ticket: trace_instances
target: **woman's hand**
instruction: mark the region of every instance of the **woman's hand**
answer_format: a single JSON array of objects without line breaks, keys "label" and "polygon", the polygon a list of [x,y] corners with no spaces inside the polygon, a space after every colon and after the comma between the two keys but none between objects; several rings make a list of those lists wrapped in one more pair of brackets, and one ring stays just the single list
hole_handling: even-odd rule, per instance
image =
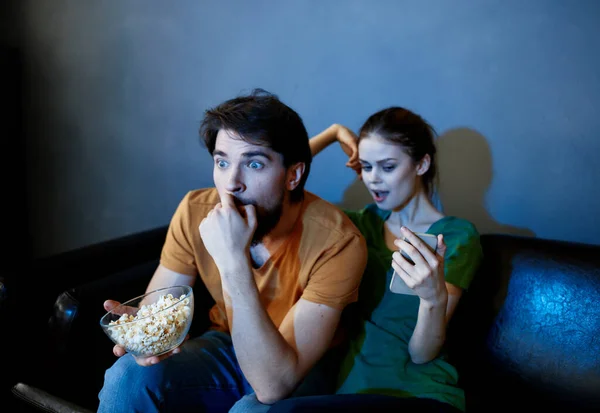
[{"label": "woman's hand", "polygon": [[343,151],[348,155],[349,159],[346,166],[354,170],[358,175],[361,180],[361,167],[358,158],[358,137],[349,129],[339,124],[333,124],[317,135],[311,138],[309,142],[312,156],[314,157],[324,149],[333,143],[337,140],[340,144]]},{"label": "woman's hand", "polygon": [[413,265],[398,251],[394,252],[392,256],[392,266],[398,275],[403,279],[407,286],[411,289],[424,301],[430,304],[435,305],[444,304],[447,300],[447,292],[444,273],[444,258],[446,247],[443,239],[443,235],[438,235],[438,242],[437,251],[433,252],[426,243],[406,227],[402,227],[402,232],[407,240],[397,239],[393,242],[397,246],[409,256],[415,264]]},{"label": "woman's hand", "polygon": [[360,179],[361,175],[361,166],[359,162],[358,149],[358,138],[354,132],[342,125],[336,124],[336,138],[340,145],[342,149],[346,154],[349,158],[348,163],[347,161],[346,166],[354,170],[358,175]]}]

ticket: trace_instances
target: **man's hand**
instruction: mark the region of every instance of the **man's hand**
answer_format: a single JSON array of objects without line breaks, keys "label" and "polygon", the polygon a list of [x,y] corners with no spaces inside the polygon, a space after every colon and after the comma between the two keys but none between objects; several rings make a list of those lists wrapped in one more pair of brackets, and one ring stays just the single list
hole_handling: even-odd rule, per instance
[{"label": "man's hand", "polygon": [[236,263],[243,256],[247,256],[251,240],[257,225],[256,212],[253,205],[245,205],[241,207],[241,214],[238,210],[234,202],[234,197],[229,194],[224,194],[220,203],[215,206],[202,221],[199,227],[201,237],[207,250],[215,262],[221,273],[225,272],[231,265]]},{"label": "man's hand", "polygon": [[[181,346],[184,342],[188,340],[189,336],[188,334],[181,345],[170,351],[166,353],[159,356],[143,357],[134,357],[137,364],[144,367],[153,365],[173,355],[181,352]],[[107,312],[111,311],[120,305],[120,302],[113,300],[106,300],[104,303],[104,308]],[[113,347],[113,354],[118,357],[121,357],[127,353],[126,349],[118,344]],[[121,316],[124,313],[130,314],[134,314],[137,309],[130,307],[131,311],[126,311],[126,308],[120,311],[114,313]]]}]

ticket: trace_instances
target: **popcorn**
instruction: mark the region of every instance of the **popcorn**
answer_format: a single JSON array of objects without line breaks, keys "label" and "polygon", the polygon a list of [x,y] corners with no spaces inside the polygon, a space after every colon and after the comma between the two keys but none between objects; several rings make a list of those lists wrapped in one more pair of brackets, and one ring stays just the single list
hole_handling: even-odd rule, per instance
[{"label": "popcorn", "polygon": [[124,314],[117,320],[109,323],[109,332],[114,341],[136,355],[145,356],[160,354],[167,351],[178,344],[189,324],[188,320],[191,321],[192,311],[190,304],[190,299],[182,295],[177,299],[170,294],[160,296],[155,303],[141,306],[136,315]]}]

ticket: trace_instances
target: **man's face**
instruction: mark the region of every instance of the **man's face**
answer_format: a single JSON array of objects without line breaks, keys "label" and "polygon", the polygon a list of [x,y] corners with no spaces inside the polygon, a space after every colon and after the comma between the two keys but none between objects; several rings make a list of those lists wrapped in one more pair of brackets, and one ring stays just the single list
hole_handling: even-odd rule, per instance
[{"label": "man's face", "polygon": [[254,235],[253,243],[258,242],[276,226],[281,216],[286,190],[285,184],[286,170],[283,165],[282,155],[266,147],[252,144],[241,139],[234,132],[221,129],[217,135],[213,157],[214,161],[213,176],[215,185],[221,198],[227,193],[235,197],[237,206],[250,204],[254,205],[257,213],[257,228]]}]

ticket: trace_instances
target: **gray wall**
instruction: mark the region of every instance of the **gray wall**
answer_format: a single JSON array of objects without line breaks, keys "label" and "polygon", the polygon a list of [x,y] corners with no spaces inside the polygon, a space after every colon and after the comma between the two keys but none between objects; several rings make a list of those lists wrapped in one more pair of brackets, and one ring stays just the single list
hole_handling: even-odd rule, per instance
[{"label": "gray wall", "polygon": [[[439,197],[446,213],[472,219],[482,232],[503,232],[593,243],[598,242],[600,201],[597,190],[600,179],[600,122],[598,112],[600,105],[600,2],[594,0],[428,1],[340,0],[318,1],[149,1],[19,0],[15,15],[26,66],[26,125],[30,201],[35,255],[43,256],[166,224],[186,190],[211,185],[211,160],[199,143],[197,129],[204,109],[256,86],[276,93],[300,113],[312,135],[336,121],[356,130],[369,114],[388,105],[403,105],[426,116],[439,132],[441,183]],[[352,172],[343,167],[344,154],[333,146],[316,159],[307,189],[345,207],[360,207],[369,199]]]}]

